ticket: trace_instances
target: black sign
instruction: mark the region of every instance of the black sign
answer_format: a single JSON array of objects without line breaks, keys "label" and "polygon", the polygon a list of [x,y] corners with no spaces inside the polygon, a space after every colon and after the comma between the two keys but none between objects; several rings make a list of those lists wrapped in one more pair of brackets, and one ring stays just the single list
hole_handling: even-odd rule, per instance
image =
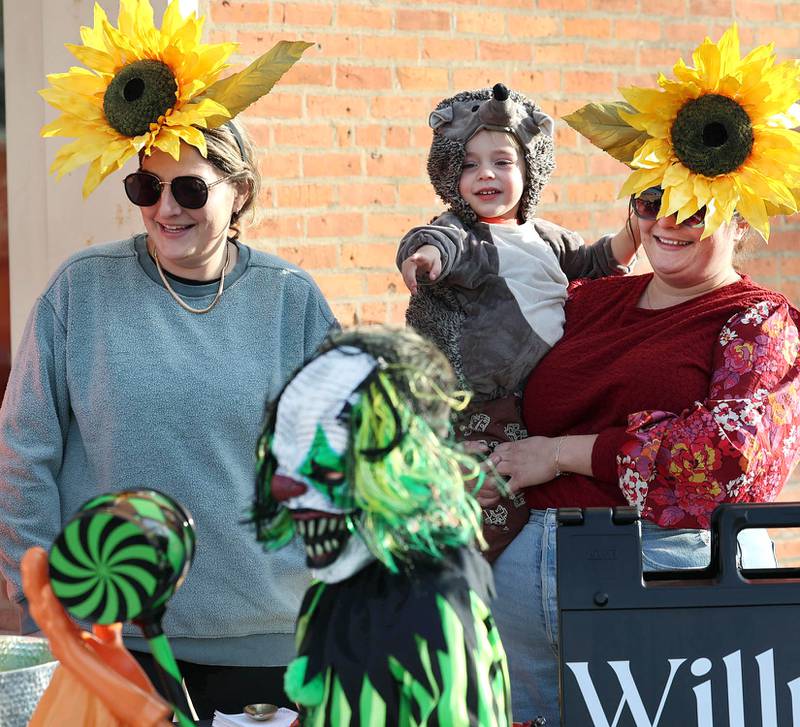
[{"label": "black sign", "polygon": [[712,559],[707,569],[643,575],[641,564],[641,528],[632,508],[559,510],[558,546],[562,726],[569,727],[800,727],[800,573],[794,569],[742,571],[736,565],[736,535],[745,527],[800,526],[800,505],[722,505],[713,516],[711,537]]}]

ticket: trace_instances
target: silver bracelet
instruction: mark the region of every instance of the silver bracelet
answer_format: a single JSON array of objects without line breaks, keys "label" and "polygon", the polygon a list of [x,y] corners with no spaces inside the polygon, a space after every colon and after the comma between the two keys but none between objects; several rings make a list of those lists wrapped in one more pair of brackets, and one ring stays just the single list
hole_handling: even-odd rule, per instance
[{"label": "silver bracelet", "polygon": [[554,462],[555,470],[554,479],[559,477],[566,473],[560,469],[560,455],[562,444],[567,435],[561,435],[557,440],[556,444]]}]

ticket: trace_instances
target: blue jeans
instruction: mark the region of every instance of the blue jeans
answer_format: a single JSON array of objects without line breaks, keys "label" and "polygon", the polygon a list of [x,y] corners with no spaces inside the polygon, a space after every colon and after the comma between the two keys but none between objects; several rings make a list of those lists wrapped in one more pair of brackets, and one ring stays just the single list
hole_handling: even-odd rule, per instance
[{"label": "blue jeans", "polygon": [[[492,609],[507,654],[511,684],[512,708],[515,721],[524,721],[543,716],[548,727],[560,725],[558,685],[558,620],[556,566],[556,510],[550,509],[545,511],[532,510],[528,523],[496,561],[493,568],[497,594]],[[705,567],[710,562],[710,535],[709,531],[688,529],[670,530],[661,528],[647,521],[642,521],[643,568],[647,571]],[[776,567],[771,542],[764,530],[747,530],[740,533],[739,540],[743,567]]]}]

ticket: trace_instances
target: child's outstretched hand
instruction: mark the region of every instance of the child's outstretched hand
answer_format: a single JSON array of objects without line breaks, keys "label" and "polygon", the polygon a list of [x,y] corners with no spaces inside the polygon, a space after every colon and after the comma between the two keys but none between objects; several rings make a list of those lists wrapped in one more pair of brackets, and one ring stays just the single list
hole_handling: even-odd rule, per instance
[{"label": "child's outstretched hand", "polygon": [[428,272],[428,277],[431,282],[435,281],[441,273],[442,268],[441,255],[440,251],[433,245],[426,244],[422,246],[402,263],[401,268],[403,279],[408,289],[412,295],[416,294],[418,289],[417,274]]}]

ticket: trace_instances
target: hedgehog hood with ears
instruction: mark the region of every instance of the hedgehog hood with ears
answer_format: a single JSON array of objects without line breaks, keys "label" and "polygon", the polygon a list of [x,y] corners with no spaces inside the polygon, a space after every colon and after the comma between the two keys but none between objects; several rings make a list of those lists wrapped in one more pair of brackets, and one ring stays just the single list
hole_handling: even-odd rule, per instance
[{"label": "hedgehog hood with ears", "polygon": [[475,134],[484,129],[510,133],[518,142],[524,153],[526,182],[519,208],[520,221],[532,219],[542,190],[554,168],[553,119],[541,111],[537,105],[525,96],[510,90],[502,84],[497,84],[492,88],[462,92],[441,101],[429,116],[429,124],[434,131],[427,167],[432,184],[437,194],[465,224],[473,224],[478,218],[459,192],[459,183],[467,143]]}]

